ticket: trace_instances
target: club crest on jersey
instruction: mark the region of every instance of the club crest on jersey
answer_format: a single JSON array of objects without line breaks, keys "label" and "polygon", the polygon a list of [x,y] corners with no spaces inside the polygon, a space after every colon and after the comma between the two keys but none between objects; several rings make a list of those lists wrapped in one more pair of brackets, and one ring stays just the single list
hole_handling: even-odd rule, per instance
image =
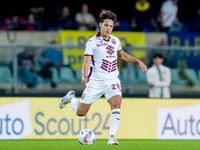
[{"label": "club crest on jersey", "polygon": [[111,39],[111,42],[115,45],[116,44],[116,40],[115,39]]},{"label": "club crest on jersey", "polygon": [[81,99],[83,100],[84,99],[86,94],[84,93],[82,93]]}]

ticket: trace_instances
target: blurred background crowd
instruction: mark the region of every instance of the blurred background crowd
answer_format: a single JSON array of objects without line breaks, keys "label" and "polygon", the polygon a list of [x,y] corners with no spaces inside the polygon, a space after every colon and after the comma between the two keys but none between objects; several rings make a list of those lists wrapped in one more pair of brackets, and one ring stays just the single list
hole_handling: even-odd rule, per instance
[{"label": "blurred background crowd", "polygon": [[131,31],[154,32],[182,32],[180,31],[189,32],[200,32],[200,1],[194,1],[190,2],[185,0],[171,0],[167,1],[163,0],[158,1],[148,0],[127,0],[123,1],[106,3],[102,2],[89,1],[85,1],[85,3],[76,3],[68,1],[64,2],[47,2],[47,3],[35,1],[15,2],[10,3],[5,1],[5,5],[1,5],[0,12],[0,30],[24,30],[28,31],[53,30],[68,29],[91,30],[99,30],[98,21],[98,16],[102,10],[106,9],[110,9],[118,15],[118,22],[116,22],[114,30],[121,31]]},{"label": "blurred background crowd", "polygon": [[[200,1],[174,0],[130,0],[105,2],[101,1],[87,0],[82,2],[74,1],[54,1],[50,2],[30,1],[5,1],[4,5],[0,5],[0,96],[11,95],[46,95],[48,96],[63,95],[67,90],[74,89],[76,94],[80,96],[84,88],[80,83],[81,79],[81,70],[85,45],[88,39],[93,36],[100,30],[98,18],[99,14],[104,10],[110,10],[117,14],[118,20],[115,24],[113,34],[120,38],[122,45],[124,51],[142,60],[149,68],[153,66],[155,71],[154,54],[158,53],[158,58],[162,58],[162,65],[168,67],[166,77],[165,70],[162,78],[159,73],[156,80],[163,82],[167,79],[166,87],[169,97],[199,97],[200,81],[200,67],[199,63],[200,57]],[[146,73],[142,74],[137,65],[126,63],[119,60],[118,65],[120,73],[119,77],[121,81],[124,96],[147,97],[149,92],[155,85],[150,82],[151,71],[148,76]]]}]

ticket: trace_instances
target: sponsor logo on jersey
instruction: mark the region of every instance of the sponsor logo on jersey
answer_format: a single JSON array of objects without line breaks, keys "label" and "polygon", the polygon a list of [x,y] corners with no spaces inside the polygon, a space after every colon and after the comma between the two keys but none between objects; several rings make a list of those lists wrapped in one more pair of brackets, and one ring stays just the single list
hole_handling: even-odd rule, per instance
[{"label": "sponsor logo on jersey", "polygon": [[83,100],[84,99],[86,94],[84,93],[82,93],[82,95],[81,99]]},{"label": "sponsor logo on jersey", "polygon": [[114,47],[109,45],[104,49],[108,49],[107,50],[106,52],[110,55],[108,56],[105,57],[107,58],[113,58],[117,56],[113,55],[112,55],[115,51],[114,52]]},{"label": "sponsor logo on jersey", "polygon": [[109,45],[106,47],[107,51],[106,52],[111,55],[116,51],[112,50],[115,48]]},{"label": "sponsor logo on jersey", "polygon": [[103,46],[107,46],[109,44],[107,43],[103,43],[101,44],[97,44],[97,47]]}]

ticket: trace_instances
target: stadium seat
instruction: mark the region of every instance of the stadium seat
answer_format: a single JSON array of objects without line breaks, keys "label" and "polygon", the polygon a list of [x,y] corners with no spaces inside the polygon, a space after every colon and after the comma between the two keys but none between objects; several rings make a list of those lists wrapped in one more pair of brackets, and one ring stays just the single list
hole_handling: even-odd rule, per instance
[{"label": "stadium seat", "polygon": [[76,80],[77,82],[81,82],[82,78],[82,68],[78,68],[76,71]]},{"label": "stadium seat", "polygon": [[11,69],[10,71],[9,67],[5,66],[1,66],[0,69],[0,82],[12,82],[12,78]]},{"label": "stadium seat", "polygon": [[121,84],[125,83],[125,82],[122,75],[122,71],[119,70],[119,76],[118,77],[121,83]]},{"label": "stadium seat", "polygon": [[60,74],[61,80],[65,82],[72,83],[76,83],[76,81],[75,77],[71,68],[67,67],[61,67]]},{"label": "stadium seat", "polygon": [[62,82],[59,80],[61,80],[58,75],[58,70],[54,67],[52,67],[52,80],[56,83]]},{"label": "stadium seat", "polygon": [[174,84],[182,84],[182,85],[187,83],[187,80],[181,79],[180,78],[178,74],[178,69],[176,68],[172,68],[171,71],[171,83]]},{"label": "stadium seat", "polygon": [[123,68],[121,73],[122,75],[122,81],[125,83],[133,83],[131,84],[136,83],[138,82],[136,78],[136,74],[135,69],[131,68],[132,69],[127,68]]},{"label": "stadium seat", "polygon": [[185,72],[190,80],[191,80],[196,84],[200,83],[199,82],[198,80],[196,71],[192,68],[187,68],[186,67]]},{"label": "stadium seat", "polygon": [[198,79],[200,85],[200,68],[198,71]]}]

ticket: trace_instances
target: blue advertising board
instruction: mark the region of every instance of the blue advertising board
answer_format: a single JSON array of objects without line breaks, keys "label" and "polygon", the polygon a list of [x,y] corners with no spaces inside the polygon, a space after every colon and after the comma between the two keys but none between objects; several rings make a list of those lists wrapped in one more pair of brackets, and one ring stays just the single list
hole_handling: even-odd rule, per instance
[{"label": "blue advertising board", "polygon": [[[200,51],[198,50],[193,51],[189,50],[178,50],[176,49],[173,54],[172,63],[172,67],[181,67],[178,65],[183,64],[188,68],[194,68],[196,71],[200,69],[199,61],[200,59]],[[184,33],[168,33],[168,40],[169,46],[191,46],[200,47],[200,34]]]}]

